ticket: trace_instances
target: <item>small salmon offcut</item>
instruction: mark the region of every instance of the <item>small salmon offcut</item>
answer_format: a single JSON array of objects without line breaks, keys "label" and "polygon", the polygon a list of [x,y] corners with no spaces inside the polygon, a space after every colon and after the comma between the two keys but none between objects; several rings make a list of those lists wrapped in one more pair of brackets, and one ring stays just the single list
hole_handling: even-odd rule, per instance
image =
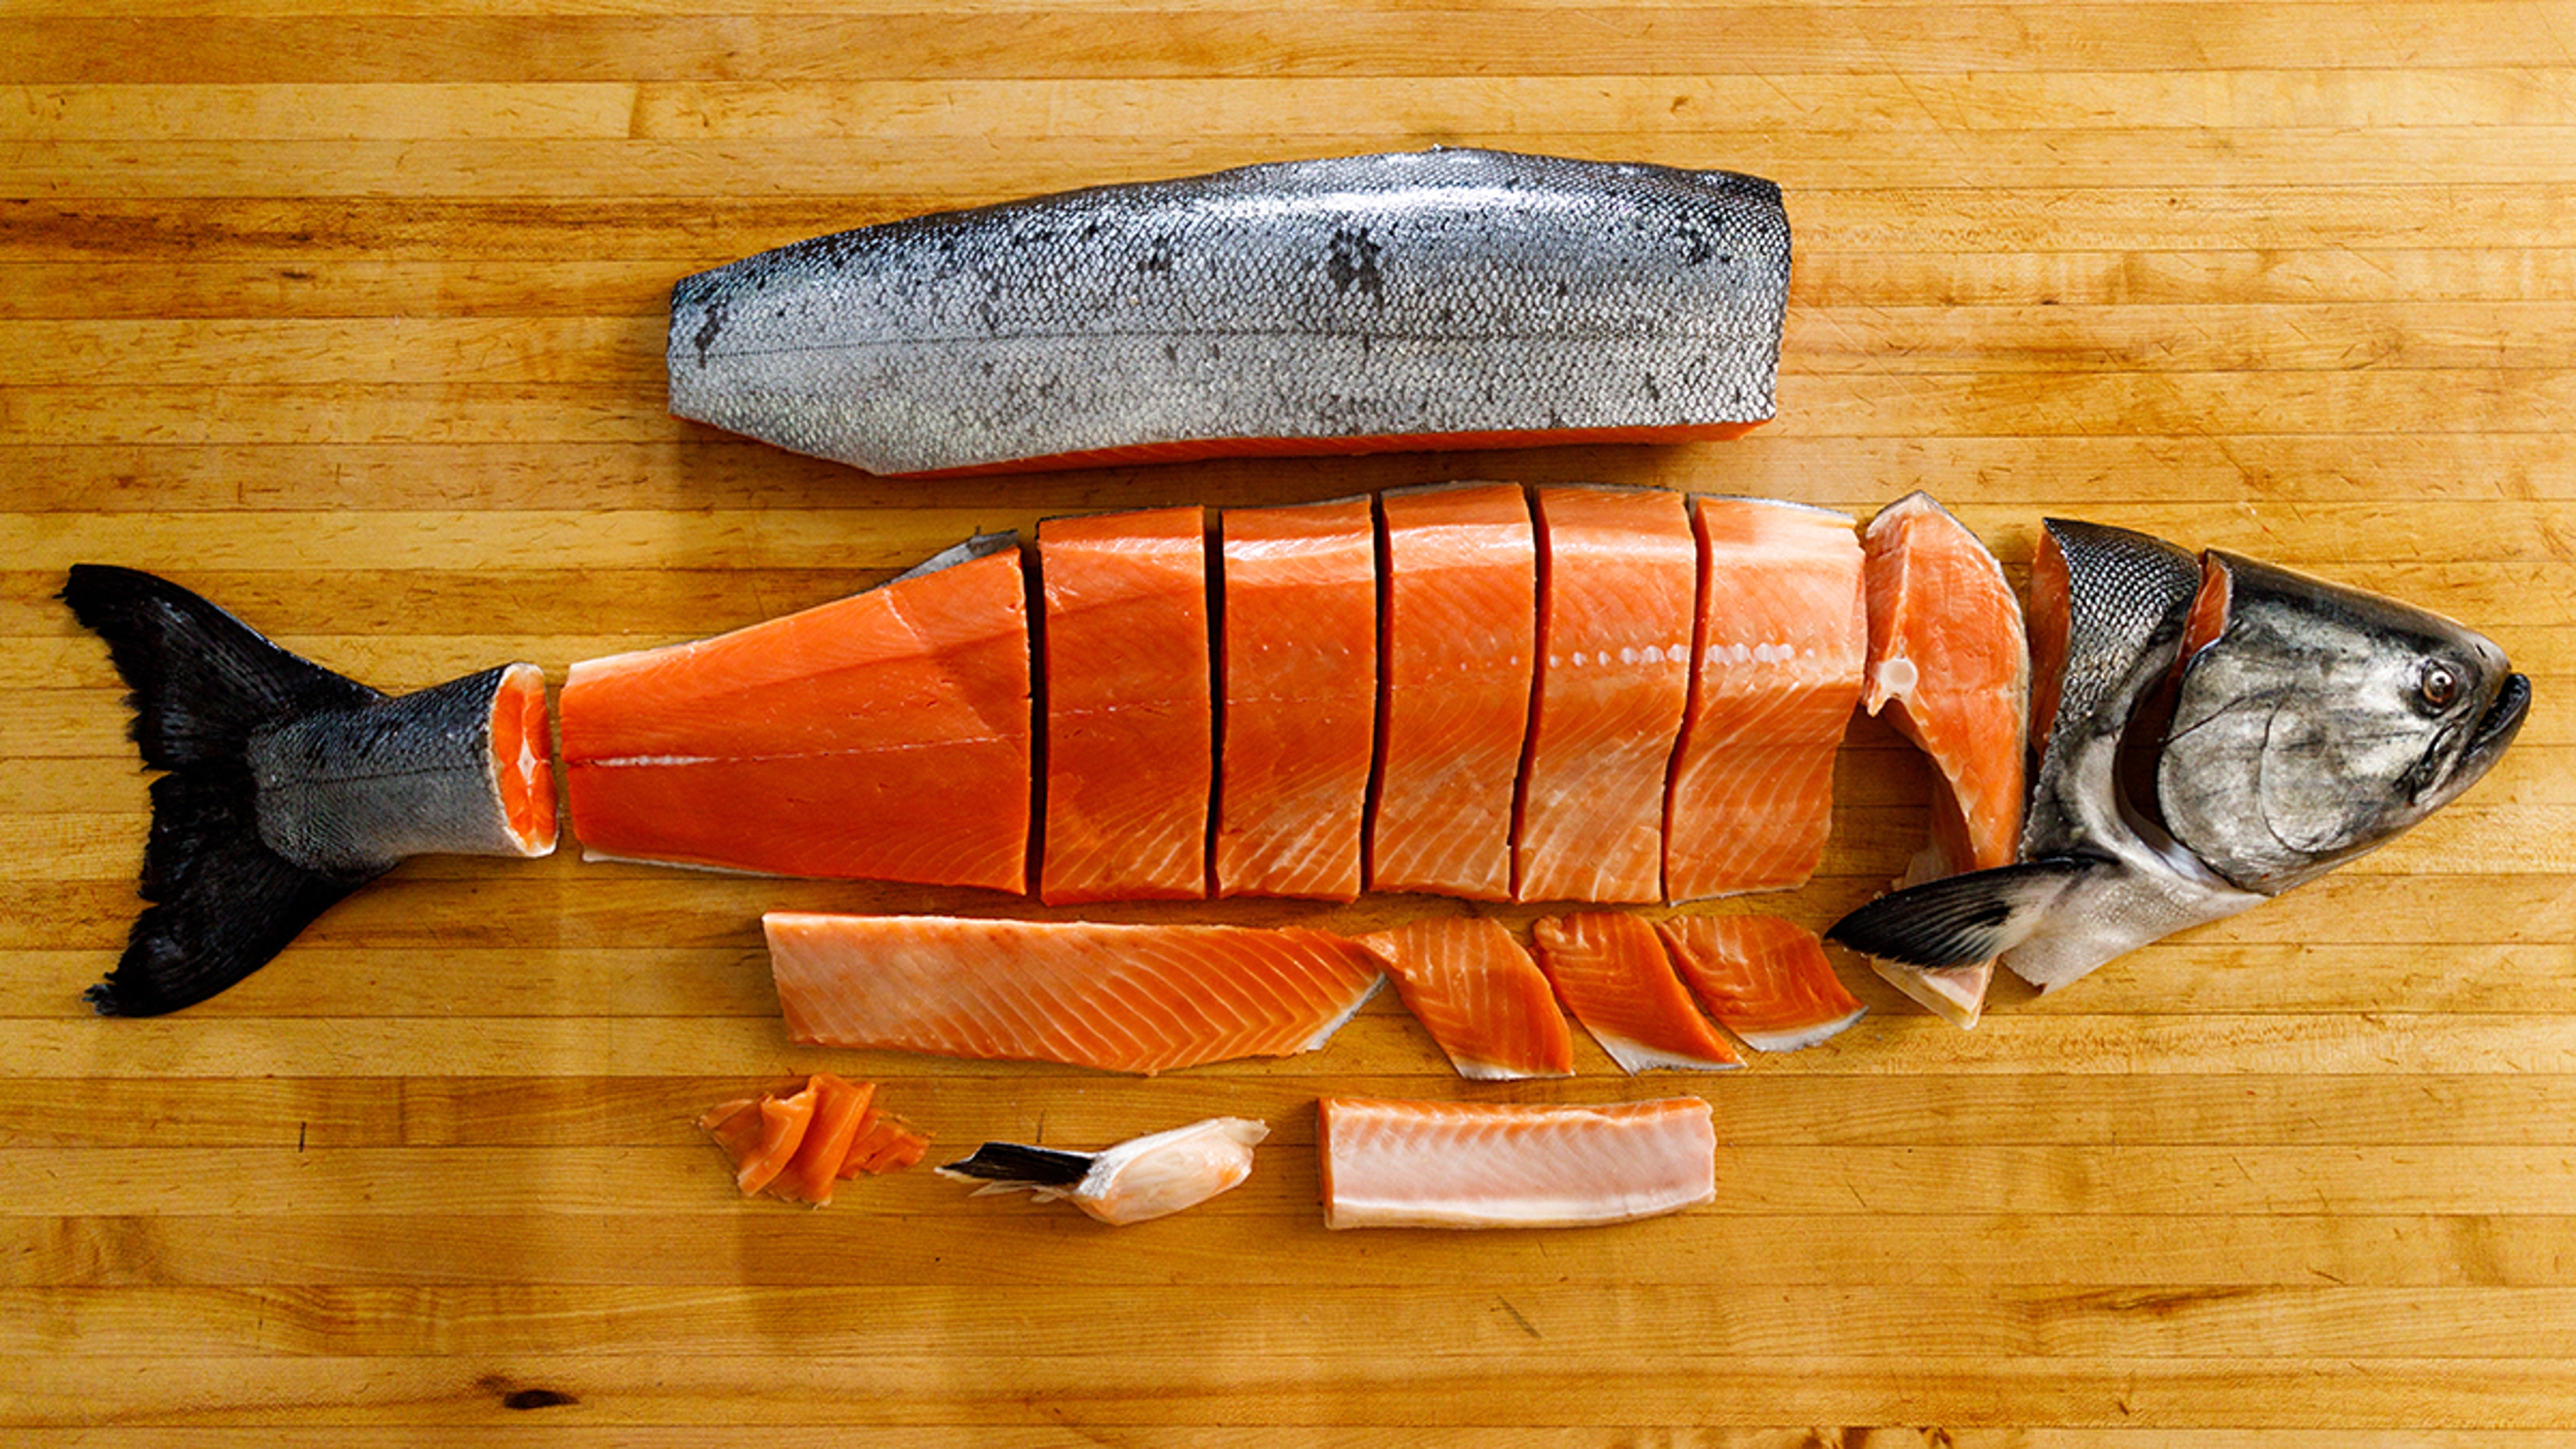
[{"label": "small salmon offcut", "polygon": [[1370,882],[1372,890],[1425,892],[1496,901],[1512,898],[1513,802],[1530,715],[1536,612],[1536,546],[1526,494],[1517,484],[1392,491],[1379,500],[1385,565],[1377,800],[1371,829]]},{"label": "small salmon offcut", "polygon": [[1034,1060],[1145,1074],[1247,1056],[1282,1056],[1317,1049],[1375,992],[1383,980],[1371,955],[1350,941],[1314,930],[1032,922],[924,916],[859,916],[771,912],[763,918],[776,987],[791,1039],[828,1046],[903,1050],[983,1060]]},{"label": "small salmon offcut", "polygon": [[1743,1058],[1712,1028],[1682,984],[1654,927],[1638,916],[1608,912],[1587,912],[1538,920],[1533,929],[1539,962],[1561,1001],[1602,1048],[1630,1075],[1656,1069],[1725,1070],[1743,1066]]},{"label": "small salmon offcut", "polygon": [[1546,976],[1501,923],[1482,917],[1425,918],[1359,938],[1384,967],[1406,1005],[1465,1079],[1496,1080],[1570,1076],[1573,1070],[1571,1034]]},{"label": "small salmon offcut", "polygon": [[1046,710],[1045,820],[1039,894],[1049,904],[1128,899],[1197,899],[1207,895],[1207,828],[1214,771],[1207,568],[1203,514],[1196,506],[1164,510],[1045,520],[1038,531]]},{"label": "small salmon offcut", "polygon": [[1694,1097],[1596,1106],[1397,1101],[1328,1097],[1319,1101],[1317,1133],[1321,1193],[1327,1227],[1532,1228],[1604,1225],[1671,1213],[1715,1200],[1715,1138],[1709,1103]]},{"label": "small salmon offcut", "polygon": [[1765,1053],[1796,1050],[1825,1041],[1858,1021],[1866,1009],[1837,978],[1816,934],[1792,921],[1766,915],[1678,917],[1657,924],[1675,969],[1712,1016],[1747,1044]]},{"label": "small salmon offcut", "polygon": [[[1926,494],[1917,491],[1881,510],[1865,531],[1870,643],[1864,704],[1873,716],[1894,703],[1893,725],[1928,754],[1941,779],[1933,791],[1931,844],[1911,862],[1900,886],[2012,864],[2017,856],[2026,788],[2030,658],[2023,611],[1999,564],[1974,534]],[[1995,964],[1990,960],[1929,970],[1874,961],[1874,969],[1902,992],[1962,1028],[1976,1025]]]},{"label": "small salmon offcut", "polygon": [[560,701],[571,818],[587,855],[786,875],[877,879],[1022,891],[1026,885],[1031,757],[1029,648],[1023,575],[1015,539],[1000,535],[960,549],[961,561],[905,576],[880,588],[710,639],[573,663]]},{"label": "small salmon offcut", "polygon": [[1700,598],[1688,715],[1674,760],[1667,802],[1665,884],[1667,899],[1678,901],[1803,885],[1820,865],[1830,831],[1833,769],[1861,688],[1868,635],[1862,551],[1851,517],[1826,510],[1758,499],[1701,497],[1692,501],[1700,559]]},{"label": "small salmon offcut", "polygon": [[1682,498],[1661,491],[1552,487],[1535,490],[1539,573],[1539,641],[1529,740],[1522,768],[1514,838],[1514,899],[1633,903],[1661,900],[1665,787],[1688,696],[1699,561]]},{"label": "small salmon offcut", "polygon": [[1363,824],[1373,760],[1377,702],[1377,595],[1375,522],[1368,500],[1356,499],[1297,507],[1226,510],[1220,515],[1222,738],[1213,864],[1217,894],[1353,899],[1363,888]]},{"label": "small salmon offcut", "polygon": [[829,1073],[815,1073],[800,1091],[784,1096],[772,1093],[722,1104],[699,1117],[698,1125],[714,1138],[735,1165],[737,1185],[746,1196],[764,1192],[787,1200],[829,1205],[837,1183],[862,1173],[879,1174],[911,1166],[926,1153],[928,1141],[876,1109],[874,1083],[851,1083]]}]

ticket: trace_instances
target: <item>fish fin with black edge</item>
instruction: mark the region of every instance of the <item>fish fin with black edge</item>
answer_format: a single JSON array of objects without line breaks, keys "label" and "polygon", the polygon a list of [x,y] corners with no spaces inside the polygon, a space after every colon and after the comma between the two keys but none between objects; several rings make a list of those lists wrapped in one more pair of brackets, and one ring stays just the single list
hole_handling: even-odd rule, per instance
[{"label": "fish fin with black edge", "polygon": [[1926,969],[1946,968],[1991,961],[2035,933],[2067,889],[2110,865],[2103,861],[2074,857],[2052,857],[1938,879],[1887,894],[1845,915],[1826,932],[1826,939],[1885,962]]},{"label": "fish fin with black edge", "polygon": [[1069,1186],[1079,1182],[1089,1171],[1097,1156],[1004,1142],[986,1142],[968,1157],[936,1168],[941,1175],[987,1182],[999,1188],[1042,1186]]},{"label": "fish fin with black edge", "polygon": [[320,872],[280,858],[259,836],[256,790],[244,754],[260,729],[318,710],[362,706],[385,698],[380,692],[303,659],[275,645],[211,602],[154,575],[111,565],[73,565],[60,596],[81,623],[104,638],[135,713],[131,731],[146,766],[170,771],[151,785],[153,816],[139,888],[145,901],[118,965],[84,997],[101,1016],[150,1016],[178,1010],[219,993],[259,969],[326,909],[379,873]]}]

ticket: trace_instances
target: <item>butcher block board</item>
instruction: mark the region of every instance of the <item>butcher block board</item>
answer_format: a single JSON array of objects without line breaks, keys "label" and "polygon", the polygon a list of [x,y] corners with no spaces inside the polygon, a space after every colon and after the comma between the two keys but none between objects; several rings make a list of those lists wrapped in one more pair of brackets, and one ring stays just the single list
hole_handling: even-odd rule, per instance
[{"label": "butcher block board", "polygon": [[[2202,1446],[2273,1449],[2564,1443],[2576,1420],[2576,838],[2576,5],[2195,0],[2113,5],[1247,5],[988,0],[942,12],[889,1],[389,0],[354,18],[335,0],[12,0],[0,17],[0,1441],[27,1446],[802,1445]],[[1144,1078],[798,1047],[785,1040],[755,921],[764,908],[1073,915],[963,891],[727,878],[615,864],[418,859],[340,907],[240,989],[171,1019],[107,1022],[81,1007],[131,921],[147,803],[108,658],[52,598],[76,560],[165,572],[331,667],[404,689],[512,658],[545,665],[728,629],[868,586],[960,537],[1087,509],[1289,502],[1457,478],[1602,481],[1802,499],[1860,514],[1929,488],[2023,576],[2044,514],[2077,515],[2310,569],[2454,614],[2500,640],[2538,692],[2522,741],[2467,798],[2389,848],[2245,917],[2145,949],[2048,1000],[2008,985],[1976,1032],[1943,1026],[1841,959],[1870,1015],[1837,1041],[1722,1077],[1620,1077],[1586,1041],[1570,1082],[1462,1084],[1388,995],[1317,1055]],[[663,411],[663,298],[676,277],[777,243],[951,205],[1268,160],[1436,143],[1735,168],[1780,181],[1797,237],[1777,422],[1732,445],[1197,464],[939,484],[887,482],[673,420]],[[1680,1217],[1587,1232],[1326,1232],[1317,1209],[1313,1102],[1324,1093],[1593,1102],[1687,1092],[1715,1105],[1719,1200]],[[998,1137],[1084,1147],[1218,1113],[1271,1124],[1248,1185],[1188,1215],[1123,1230],[914,1172],[855,1184],[823,1211],[741,1199],[690,1119],[709,1104],[822,1067],[867,1080],[946,1152]],[[1882,888],[1923,835],[1929,772],[1885,726],[1861,721],[1841,761],[1835,845],[1809,888],[1745,903],[1820,925]],[[1378,926],[1459,905],[1379,897],[1345,908],[1255,903],[1083,910],[1092,918]]]}]

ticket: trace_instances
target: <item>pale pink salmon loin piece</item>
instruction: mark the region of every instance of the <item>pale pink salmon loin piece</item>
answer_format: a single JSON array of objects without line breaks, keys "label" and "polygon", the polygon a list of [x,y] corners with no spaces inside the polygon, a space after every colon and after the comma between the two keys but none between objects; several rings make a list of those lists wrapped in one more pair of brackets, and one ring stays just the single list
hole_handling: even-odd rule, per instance
[{"label": "pale pink salmon loin piece", "polygon": [[1203,898],[1207,893],[1207,841],[1214,766],[1205,522],[1200,508],[1183,507],[1146,512],[1049,519],[1040,524],[1038,548],[1044,607],[1046,794],[1039,896],[1050,904],[1113,900]]},{"label": "pale pink salmon loin piece", "polygon": [[1566,1077],[1573,1072],[1571,1034],[1546,976],[1500,923],[1486,918],[1430,918],[1358,938],[1383,966],[1409,1010],[1430,1034],[1463,1078],[1486,1080]]},{"label": "pale pink salmon loin piece", "polygon": [[1661,899],[1666,784],[1686,706],[1698,578],[1697,548],[1681,496],[1657,491],[1550,486],[1536,491],[1539,574],[1539,648],[1530,731],[1515,816],[1514,898],[1522,901],[1647,902]]},{"label": "pale pink salmon loin piece", "polygon": [[562,727],[572,821],[589,855],[786,875],[876,879],[1025,890],[1032,746],[1025,584],[1016,548],[1010,548],[715,638],[575,663],[562,693]]},{"label": "pale pink salmon loin piece", "polygon": [[1655,929],[1641,918],[1621,913],[1589,912],[1537,920],[1533,928],[1538,960],[1561,1001],[1599,1045],[1631,1076],[1654,1069],[1725,1070],[1743,1066],[1742,1056],[1713,1029],[1684,988]]},{"label": "pale pink salmon loin piece", "polygon": [[1217,894],[1311,897],[1348,902],[1363,890],[1362,829],[1374,752],[1377,699],[1377,598],[1375,521],[1367,499],[1301,506],[1226,510],[1220,515],[1222,582],[1220,669],[1223,681],[1222,739],[1213,862]]},{"label": "pale pink salmon loin piece", "polygon": [[981,1060],[1036,1060],[1144,1074],[1248,1056],[1282,1056],[1316,1049],[1375,992],[1382,979],[1371,955],[1349,940],[1309,929],[1049,923],[940,917],[770,913],[763,918],[777,988],[790,1039],[829,1046],[905,1050]]},{"label": "pale pink salmon loin piece", "polygon": [[1386,493],[1379,502],[1384,560],[1379,754],[1369,859],[1371,890],[1425,892],[1499,901],[1511,897],[1513,803],[1529,718],[1534,666],[1536,590],[1535,541],[1525,491],[1517,485],[1477,485]]},{"label": "pale pink salmon loin piece", "polygon": [[1710,1014],[1745,1043],[1763,1052],[1794,1051],[1826,1041],[1860,1020],[1867,1008],[1840,983],[1815,933],[1790,920],[1766,915],[1680,917],[1657,925],[1675,968]]},{"label": "pale pink salmon loin piece", "polygon": [[[1929,755],[1944,783],[1933,792],[1931,844],[1911,862],[1899,886],[2015,862],[2025,800],[2030,658],[2022,609],[1995,559],[1965,526],[1919,491],[1886,507],[1872,520],[1864,535],[1870,641],[1864,704],[1873,715],[1894,702],[1893,724]],[[1908,996],[1963,1029],[1975,1026],[1993,973],[1992,961],[1928,972],[1873,960],[1873,969]]]},{"label": "pale pink salmon loin piece", "polygon": [[1665,886],[1668,899],[1682,901],[1748,891],[1793,888],[1809,880],[1822,860],[1830,830],[1833,767],[1860,692],[1868,637],[1860,543],[1852,518],[1832,511],[1764,500],[1703,497],[1692,500],[1701,579],[1689,706],[1666,800]]},{"label": "pale pink salmon loin piece", "polygon": [[1696,1097],[1595,1106],[1393,1101],[1326,1097],[1318,1103],[1319,1172],[1326,1227],[1532,1228],[1607,1225],[1672,1213],[1713,1201],[1716,1141],[1709,1103]]}]

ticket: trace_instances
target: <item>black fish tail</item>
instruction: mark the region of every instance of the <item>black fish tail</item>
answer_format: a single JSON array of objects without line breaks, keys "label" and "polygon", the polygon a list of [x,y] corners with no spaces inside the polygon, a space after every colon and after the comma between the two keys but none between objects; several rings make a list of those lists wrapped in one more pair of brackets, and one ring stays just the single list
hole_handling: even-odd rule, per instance
[{"label": "black fish tail", "polygon": [[1094,1155],[1010,1143],[986,1142],[970,1156],[937,1169],[944,1175],[987,1181],[1003,1187],[1064,1186],[1079,1182],[1094,1164]]},{"label": "black fish tail", "polygon": [[1992,960],[2025,940],[2039,928],[2069,886],[2103,868],[2099,861],[2059,857],[1945,877],[1884,895],[1844,916],[1824,933],[1829,940],[1891,964],[1924,969],[1944,969]]},{"label": "black fish tail", "polygon": [[509,666],[397,699],[289,653],[204,598],[152,575],[117,566],[74,565],[60,596],[81,623],[105,639],[134,711],[131,732],[146,767],[169,771],[152,785],[153,818],[138,889],[145,901],[119,963],[85,998],[101,1015],[154,1016],[206,1000],[259,969],[332,904],[422,848],[537,855],[553,843],[551,776],[542,806],[534,806],[534,766],[522,758],[513,773],[495,760],[493,722],[507,706],[534,707],[542,740],[542,677],[530,666]]}]

